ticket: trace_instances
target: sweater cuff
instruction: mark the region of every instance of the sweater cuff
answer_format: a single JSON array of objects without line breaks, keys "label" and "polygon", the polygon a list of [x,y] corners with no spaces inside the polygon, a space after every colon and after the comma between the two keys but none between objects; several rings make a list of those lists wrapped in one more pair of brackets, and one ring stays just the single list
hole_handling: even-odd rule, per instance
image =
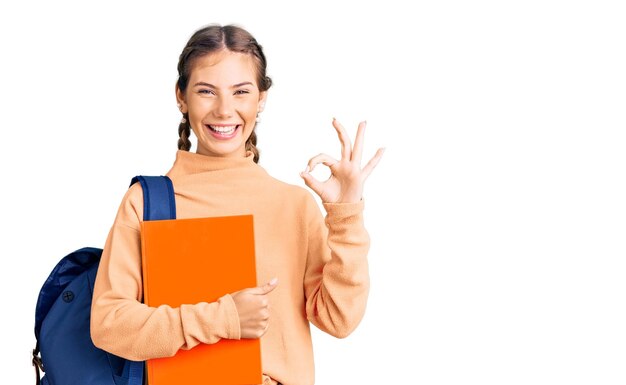
[{"label": "sweater cuff", "polygon": [[227,334],[226,338],[231,339],[237,340],[241,339],[240,321],[237,309],[231,294],[227,294],[222,297],[218,300],[224,305],[227,317],[226,330]]},{"label": "sweater cuff", "polygon": [[362,213],[364,209],[364,201],[362,198],[359,202],[353,203],[322,203],[328,215],[327,216],[326,221],[329,223],[334,223],[339,222],[345,219],[358,215]]}]

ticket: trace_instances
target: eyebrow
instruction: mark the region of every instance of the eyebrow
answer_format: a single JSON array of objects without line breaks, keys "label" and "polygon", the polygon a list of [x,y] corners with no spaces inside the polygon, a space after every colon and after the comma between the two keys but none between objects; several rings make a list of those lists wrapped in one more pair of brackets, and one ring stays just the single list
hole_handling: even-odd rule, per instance
[{"label": "eyebrow", "polygon": [[[217,87],[209,83],[203,82],[198,82],[194,84],[194,88],[196,86],[204,86],[209,87],[215,89],[217,89]],[[244,82],[241,82],[230,87],[233,88],[237,88],[246,85],[253,85],[253,83],[248,81]]]}]

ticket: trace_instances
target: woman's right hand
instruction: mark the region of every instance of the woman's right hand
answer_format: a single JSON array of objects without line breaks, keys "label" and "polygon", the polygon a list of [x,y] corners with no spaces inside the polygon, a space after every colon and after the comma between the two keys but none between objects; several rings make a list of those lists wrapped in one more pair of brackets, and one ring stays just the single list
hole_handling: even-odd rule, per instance
[{"label": "woman's right hand", "polygon": [[231,294],[236,306],[240,320],[241,338],[255,339],[263,336],[269,327],[269,321],[270,311],[268,294],[276,288],[278,281],[276,277],[266,284],[258,287],[245,289]]}]

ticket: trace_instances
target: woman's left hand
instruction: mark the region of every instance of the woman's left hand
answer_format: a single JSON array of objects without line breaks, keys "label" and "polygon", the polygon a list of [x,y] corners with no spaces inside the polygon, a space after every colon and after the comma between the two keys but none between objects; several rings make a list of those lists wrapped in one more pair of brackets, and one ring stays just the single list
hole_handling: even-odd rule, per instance
[{"label": "woman's left hand", "polygon": [[[310,159],[304,172],[299,173],[306,185],[319,195],[324,203],[355,203],[360,201],[362,197],[364,182],[379,162],[384,152],[384,148],[379,148],[373,158],[361,169],[361,162],[366,121],[360,122],[358,128],[353,148],[349,137],[345,129],[337,120],[333,118],[333,124],[338,134],[342,147],[341,160],[337,160],[330,156],[322,153]],[[310,173],[318,163],[322,163],[330,168],[331,176],[326,181],[321,182],[314,178]]]}]

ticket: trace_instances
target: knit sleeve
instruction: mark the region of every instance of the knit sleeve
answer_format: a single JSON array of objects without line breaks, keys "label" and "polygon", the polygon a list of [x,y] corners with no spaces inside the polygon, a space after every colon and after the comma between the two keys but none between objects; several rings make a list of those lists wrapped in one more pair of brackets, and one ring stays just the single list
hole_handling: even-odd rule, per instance
[{"label": "knit sleeve", "polygon": [[307,262],[304,285],[306,300],[306,311],[308,320],[322,330],[338,338],[345,338],[356,328],[364,315],[369,289],[369,278],[367,256],[369,248],[369,236],[363,224],[363,216],[364,202],[335,204],[323,203],[327,213],[325,220],[312,196],[308,202],[307,212],[309,216]]},{"label": "knit sleeve", "polygon": [[214,343],[223,338],[240,339],[239,317],[231,295],[225,295],[215,302],[184,305],[174,308],[165,305],[155,308],[142,304],[141,241],[138,219],[142,217],[142,200],[140,187],[136,184],[127,193],[121,205],[106,242],[96,278],[92,302],[90,331],[94,344],[102,349],[127,359],[138,360],[172,356],[180,349],[188,350],[201,343]]}]

